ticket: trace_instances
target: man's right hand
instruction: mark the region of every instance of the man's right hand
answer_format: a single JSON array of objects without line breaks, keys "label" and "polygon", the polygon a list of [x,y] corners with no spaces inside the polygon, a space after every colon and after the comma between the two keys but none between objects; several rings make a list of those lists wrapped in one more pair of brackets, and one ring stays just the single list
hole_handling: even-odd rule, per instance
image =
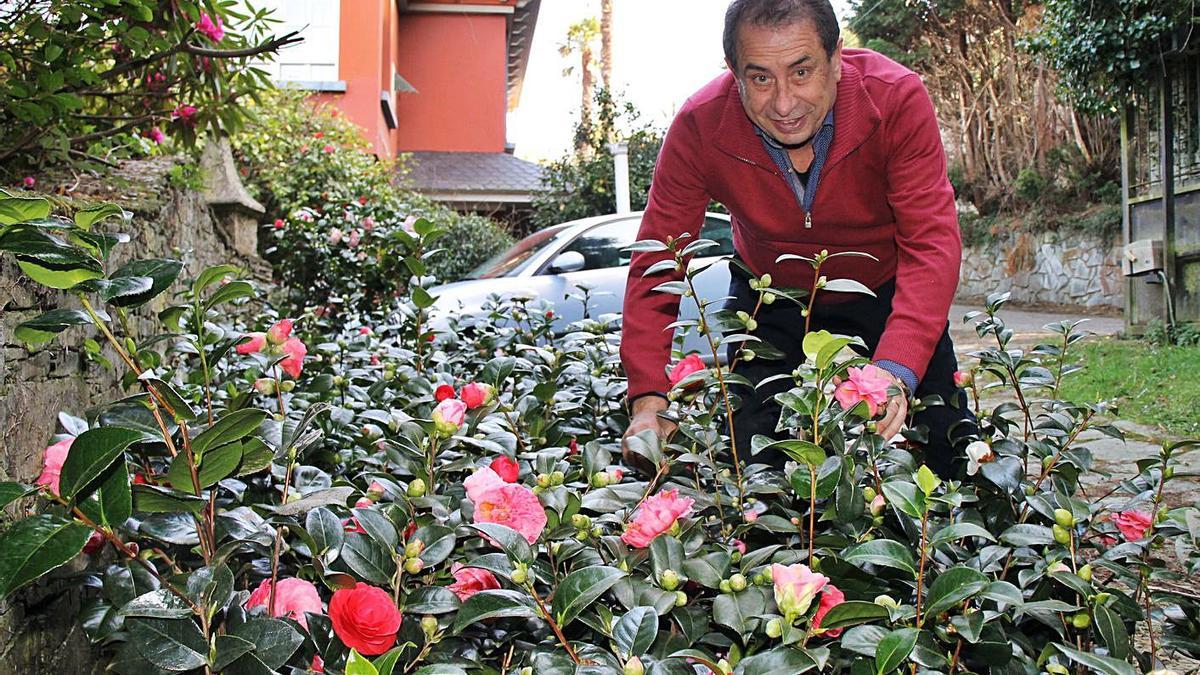
[{"label": "man's right hand", "polygon": [[622,455],[626,464],[639,470],[652,474],[656,472],[656,467],[652,467],[642,455],[631,452],[625,441],[631,437],[648,430],[652,430],[661,441],[665,441],[674,431],[677,425],[667,420],[658,417],[658,413],[666,410],[670,404],[666,399],[656,395],[642,396],[633,402],[629,427],[623,436],[622,449]]}]

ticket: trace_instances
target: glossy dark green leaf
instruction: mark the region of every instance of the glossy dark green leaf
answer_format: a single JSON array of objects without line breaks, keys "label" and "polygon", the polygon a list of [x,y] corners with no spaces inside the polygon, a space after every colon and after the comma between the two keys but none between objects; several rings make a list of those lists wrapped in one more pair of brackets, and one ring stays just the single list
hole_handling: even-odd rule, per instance
[{"label": "glossy dark green leaf", "polygon": [[[145,293],[153,287],[153,280],[149,277],[137,276],[135,277],[118,277],[106,282],[100,291],[101,298],[106,302],[111,303],[115,300],[126,297]],[[98,282],[103,280],[95,280]]]},{"label": "glossy dark green leaf", "polygon": [[682,545],[677,538],[667,535],[660,535],[652,541],[650,547],[651,561],[656,576],[660,576],[665,571],[670,570],[680,574],[683,570],[684,554]]},{"label": "glossy dark green leaf", "polygon": [[145,375],[140,380],[152,387],[157,394],[170,408],[175,421],[188,421],[196,419],[201,414],[196,410],[168,383],[158,378]]},{"label": "glossy dark green leaf", "polygon": [[40,490],[35,486],[29,486],[15,482],[0,482],[0,508],[4,507],[16,500],[28,495],[37,493]]},{"label": "glossy dark green leaf", "polygon": [[1093,611],[1093,620],[1097,630],[1100,634],[1112,657],[1122,660],[1128,659],[1132,642],[1125,624],[1119,615],[1104,605],[1097,605]]},{"label": "glossy dark green leaf", "polygon": [[1073,661],[1082,665],[1090,670],[1103,675],[1134,675],[1138,672],[1128,662],[1111,657],[1078,650],[1072,647],[1057,643],[1053,646]]},{"label": "glossy dark green leaf", "polygon": [[82,310],[72,309],[56,309],[17,325],[13,330],[14,336],[29,345],[38,345],[49,341],[68,328],[79,325],[88,325],[93,323],[91,316]]},{"label": "glossy dark green leaf", "polygon": [[206,310],[217,306],[221,304],[244,298],[249,298],[254,297],[255,291],[253,286],[248,282],[239,280],[230,282],[222,286],[208,298],[204,306]]},{"label": "glossy dark green leaf", "polygon": [[422,541],[424,547],[419,557],[426,567],[432,567],[445,561],[455,549],[456,537],[452,528],[439,525],[427,525],[419,528],[413,534],[408,541]]},{"label": "glossy dark green leaf", "polygon": [[1014,524],[1000,534],[1000,540],[1010,545],[1017,546],[1049,545],[1054,543],[1054,538],[1050,527],[1032,524]]},{"label": "glossy dark green leaf", "polygon": [[353,512],[359,524],[367,533],[386,549],[392,550],[396,549],[399,542],[399,535],[393,522],[378,510],[370,508],[354,508]]},{"label": "glossy dark green leaf", "polygon": [[979,525],[967,522],[960,522],[942,528],[935,532],[928,542],[934,547],[966,538],[974,537],[996,542],[995,536]]},{"label": "glossy dark green leaf", "polygon": [[897,669],[907,660],[915,645],[920,631],[913,628],[905,628],[892,631],[886,635],[879,641],[875,654],[876,671],[877,675],[883,675]]},{"label": "glossy dark green leaf", "polygon": [[224,609],[232,597],[234,590],[234,577],[228,566],[224,564],[218,564],[211,567],[204,567],[196,570],[187,578],[187,593],[194,603],[208,610],[208,615],[212,616],[218,611]]},{"label": "glossy dark green leaf", "polygon": [[844,551],[842,555],[843,560],[860,567],[866,564],[889,567],[907,572],[915,578],[917,573],[911,548],[894,540],[884,539],[876,539],[852,547]]},{"label": "glossy dark green leaf", "polygon": [[340,520],[329,509],[318,507],[308,513],[305,522],[305,528],[316,544],[317,549],[313,554],[320,555],[327,551],[337,551],[342,547],[345,535],[344,528]]},{"label": "glossy dark green leaf", "polygon": [[149,289],[140,293],[125,295],[111,299],[111,304],[123,307],[137,307],[146,303],[169,288],[177,277],[183,266],[182,261],[166,259],[149,259],[131,261],[120,268],[109,277],[113,279],[121,277],[149,277],[153,282]]},{"label": "glossy dark green leaf", "polygon": [[185,512],[198,513],[207,505],[207,500],[184,492],[160,486],[144,484],[132,485],[133,507],[135,512],[142,513],[181,513]]},{"label": "glossy dark green leaf", "polygon": [[576,569],[566,576],[558,585],[553,598],[553,608],[554,614],[562,627],[570,624],[580,613],[613,585],[625,577],[626,573],[617,568],[599,565]]},{"label": "glossy dark green leaf", "polygon": [[475,523],[468,526],[489,538],[507,554],[513,562],[531,563],[533,559],[532,549],[524,536],[515,530],[503,525],[492,523]]},{"label": "glossy dark green leaf", "polygon": [[57,236],[34,227],[15,225],[0,232],[0,251],[8,251],[14,254],[22,271],[39,284],[58,289],[69,289],[84,281],[103,277],[103,268],[100,262],[83,250],[70,245]]},{"label": "glossy dark green leaf", "polygon": [[326,506],[335,504],[342,505],[356,492],[356,488],[349,486],[340,486],[313,491],[307,494],[299,500],[291,501],[274,509],[275,514],[287,516],[297,516],[319,506]]},{"label": "glossy dark green leaf", "polygon": [[240,273],[241,269],[233,265],[225,264],[205,268],[196,278],[192,286],[192,291],[193,295],[198,296],[209,287],[219,282],[226,277]]},{"label": "glossy dark green leaf", "polygon": [[[201,491],[234,473],[242,461],[242,445],[236,441],[213,449],[203,455],[197,475]],[[191,472],[186,454],[180,453],[173,460],[165,478],[174,487],[194,495],[198,494],[193,483]]]},{"label": "glossy dark green leaf", "polygon": [[490,618],[509,617],[533,618],[538,616],[536,608],[531,598],[525,592],[513,590],[487,590],[476,593],[467,599],[460,608],[454,624],[454,632],[459,632],[475,622]]},{"label": "glossy dark green leaf", "polygon": [[271,670],[277,670],[281,668],[304,641],[303,637],[289,622],[272,618],[255,618],[230,630],[230,634],[255,644],[253,655]]},{"label": "glossy dark green leaf", "polygon": [[734,670],[734,675],[778,675],[784,673],[791,675],[797,675],[815,669],[818,664],[806,651],[797,648],[781,647],[772,650],[752,655],[741,660]]},{"label": "glossy dark green leaf", "polygon": [[888,610],[884,607],[871,602],[859,601],[844,601],[830,609],[823,618],[821,622],[821,629],[828,630],[842,628],[875,621],[886,620],[889,616]]},{"label": "glossy dark green leaf", "polygon": [[447,588],[438,586],[430,586],[416,589],[405,598],[404,612],[416,615],[434,615],[443,614],[458,610],[461,604],[457,596]]},{"label": "glossy dark green leaf", "polygon": [[255,432],[268,415],[267,411],[253,408],[248,408],[228,413],[222,416],[210,427],[192,439],[191,447],[194,454],[202,454],[210,449],[225,445],[241,439]]},{"label": "glossy dark green leaf", "polygon": [[159,589],[139,596],[120,608],[120,615],[128,617],[134,617],[168,619],[175,619],[187,617],[192,615],[192,611],[183,600],[167,589]]},{"label": "glossy dark green leaf", "polygon": [[390,584],[392,576],[396,573],[396,566],[390,554],[383,546],[367,535],[359,533],[348,533],[342,550],[341,558],[356,574],[368,581],[378,584]]},{"label": "glossy dark green leaf", "polygon": [[219,672],[224,670],[229,665],[244,655],[253,651],[255,646],[251,641],[231,635],[218,635],[215,642],[216,652],[213,664],[214,670]]},{"label": "glossy dark green leaf", "polygon": [[92,529],[80,523],[48,514],[43,514],[17,520],[0,535],[0,597],[6,596],[15,590],[67,562],[80,553],[92,533]]},{"label": "glossy dark green leaf", "polygon": [[190,618],[173,619],[131,618],[126,622],[131,638],[141,655],[148,661],[158,667],[173,671],[184,671],[202,667],[207,662],[208,646],[199,628]]},{"label": "glossy dark green leaf", "polygon": [[617,621],[612,634],[620,653],[627,657],[636,656],[640,657],[648,651],[657,637],[659,626],[659,618],[655,608],[642,606],[631,609]]},{"label": "glossy dark green leaf", "polygon": [[60,494],[64,499],[83,500],[99,486],[94,483],[118,458],[122,457],[126,448],[143,438],[140,432],[118,427],[103,427],[86,431],[75,438],[62,468],[60,478]]},{"label": "glossy dark green leaf", "polygon": [[413,286],[411,289],[411,299],[416,306],[421,309],[426,309],[434,304],[435,298],[425,289],[419,286]]},{"label": "glossy dark green leaf", "polygon": [[915,484],[907,481],[889,481],[882,484],[882,489],[887,503],[909,516],[915,518],[921,518],[926,508],[926,502],[924,494]]},{"label": "glossy dark green leaf", "polygon": [[123,526],[132,514],[132,503],[130,478],[126,461],[121,460],[114,463],[103,477],[100,487],[97,493],[97,500],[101,510],[100,518],[102,523],[115,527]]},{"label": "glossy dark green leaf", "polygon": [[974,569],[962,566],[957,566],[941,572],[929,587],[925,612],[927,618],[948,610],[983,590],[989,584],[986,576]]}]

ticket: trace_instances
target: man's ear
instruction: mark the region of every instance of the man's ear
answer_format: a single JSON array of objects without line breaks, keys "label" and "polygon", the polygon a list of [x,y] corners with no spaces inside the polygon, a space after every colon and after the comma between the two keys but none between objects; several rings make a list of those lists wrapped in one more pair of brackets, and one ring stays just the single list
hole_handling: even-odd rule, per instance
[{"label": "man's ear", "polygon": [[831,64],[833,71],[835,82],[840,82],[842,71],[842,55],[843,41],[840,36],[831,57]]}]

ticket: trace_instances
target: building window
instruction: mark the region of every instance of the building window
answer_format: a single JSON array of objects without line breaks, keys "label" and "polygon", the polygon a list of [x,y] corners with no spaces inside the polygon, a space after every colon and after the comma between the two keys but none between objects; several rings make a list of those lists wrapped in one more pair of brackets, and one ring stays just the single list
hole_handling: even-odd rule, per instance
[{"label": "building window", "polygon": [[295,83],[319,88],[339,81],[339,54],[340,0],[258,0],[252,4],[270,9],[275,18],[282,20],[282,24],[275,24],[273,31],[276,35],[282,35],[299,30],[304,42],[281,49],[273,63],[263,64],[275,81]]}]

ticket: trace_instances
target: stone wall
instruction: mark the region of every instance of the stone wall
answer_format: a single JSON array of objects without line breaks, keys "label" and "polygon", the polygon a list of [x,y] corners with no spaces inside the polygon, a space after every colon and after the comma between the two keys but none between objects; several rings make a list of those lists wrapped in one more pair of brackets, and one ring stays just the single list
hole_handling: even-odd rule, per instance
[{"label": "stone wall", "polygon": [[1121,310],[1124,306],[1124,282],[1119,263],[1122,248],[1118,243],[1056,232],[1038,234],[1022,233],[1003,238],[989,244],[964,247],[958,296],[961,301],[979,301],[991,292],[1009,291],[1013,303],[1068,305],[1100,309]]},{"label": "stone wall", "polygon": [[[0,256],[0,480],[32,482],[40,472],[41,454],[56,431],[56,414],[61,410],[82,417],[88,407],[120,397],[119,373],[86,360],[80,346],[90,332],[82,328],[72,329],[45,346],[30,350],[12,336],[13,327],[52,308],[77,306],[65,293],[49,291],[24,278],[9,256]],[[172,159],[124,164],[121,171],[94,185],[65,181],[61,189],[74,188],[65,201],[112,200],[134,213],[134,221],[122,228],[133,240],[115,249],[114,267],[132,258],[173,257],[186,261],[181,277],[193,275],[208,265],[235,263],[264,278],[270,271],[254,250],[258,218],[253,215],[253,205],[211,190],[205,192],[171,189],[166,178]],[[10,602],[0,602],[0,675],[42,673],[83,673],[91,670],[92,650],[77,623],[79,579],[68,565],[46,583],[35,584],[18,593]],[[136,315],[134,324],[145,326],[167,302],[162,295]]]}]

